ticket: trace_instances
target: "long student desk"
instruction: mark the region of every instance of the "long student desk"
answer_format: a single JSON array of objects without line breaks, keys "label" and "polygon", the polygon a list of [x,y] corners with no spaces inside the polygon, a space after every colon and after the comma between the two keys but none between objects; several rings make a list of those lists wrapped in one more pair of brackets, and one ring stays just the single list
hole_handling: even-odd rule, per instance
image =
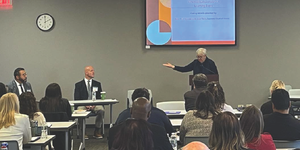
[{"label": "long student desk", "polygon": [[23,145],[23,150],[45,150],[45,148],[55,137],[55,135],[47,135],[47,138],[45,139],[39,139],[33,142],[28,142],[28,143]]},{"label": "long student desk", "polygon": [[65,150],[69,150],[70,149],[69,146],[69,131],[75,126],[75,122],[46,122],[50,124],[51,124],[50,131],[50,135],[51,133],[51,131],[58,131],[65,132]]},{"label": "long student desk", "polygon": [[73,112],[72,117],[74,118],[78,118],[78,120],[80,127],[81,131],[80,135],[81,143],[79,149],[80,150],[85,149],[85,138],[86,122],[86,118],[88,118],[90,113],[92,112],[89,111],[87,111],[83,113],[77,113]]},{"label": "long student desk", "polygon": [[110,105],[110,127],[112,127],[112,115],[113,109],[112,105],[118,103],[119,103],[119,101],[115,99],[108,99],[100,100],[102,99],[98,99],[96,100],[92,101],[94,100],[70,100],[69,103],[74,104],[75,108],[77,106],[81,106],[96,105]]}]

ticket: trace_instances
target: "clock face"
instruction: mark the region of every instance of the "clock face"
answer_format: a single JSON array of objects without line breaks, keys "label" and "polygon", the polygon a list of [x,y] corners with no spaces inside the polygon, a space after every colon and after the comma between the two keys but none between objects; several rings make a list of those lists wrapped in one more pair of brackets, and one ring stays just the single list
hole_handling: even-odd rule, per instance
[{"label": "clock face", "polygon": [[45,31],[49,31],[53,28],[54,24],[54,19],[51,15],[47,14],[42,14],[38,16],[36,22],[37,25],[40,30]]}]

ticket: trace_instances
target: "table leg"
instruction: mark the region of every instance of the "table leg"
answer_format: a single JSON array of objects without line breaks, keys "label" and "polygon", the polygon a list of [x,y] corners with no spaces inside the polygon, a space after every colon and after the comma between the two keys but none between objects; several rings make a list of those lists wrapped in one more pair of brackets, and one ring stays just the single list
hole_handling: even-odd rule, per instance
[{"label": "table leg", "polygon": [[65,149],[68,150],[69,150],[69,139],[68,134],[69,136],[68,131],[66,131],[65,134]]},{"label": "table leg", "polygon": [[113,125],[112,124],[112,104],[110,104],[110,129]]},{"label": "table leg", "polygon": [[86,119],[84,118],[82,118],[82,127],[83,125],[82,130],[82,135],[83,133],[82,138],[83,138],[82,143],[83,143],[82,148],[85,149],[85,138],[86,132],[85,134],[86,126]]}]

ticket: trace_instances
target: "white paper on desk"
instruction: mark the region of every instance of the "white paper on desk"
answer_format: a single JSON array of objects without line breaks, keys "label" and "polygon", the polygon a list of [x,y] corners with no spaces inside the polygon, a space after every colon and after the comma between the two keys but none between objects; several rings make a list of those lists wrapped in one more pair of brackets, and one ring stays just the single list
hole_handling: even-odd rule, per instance
[{"label": "white paper on desk", "polygon": [[32,137],[31,140],[31,142],[33,142],[41,138],[38,136],[35,137]]}]

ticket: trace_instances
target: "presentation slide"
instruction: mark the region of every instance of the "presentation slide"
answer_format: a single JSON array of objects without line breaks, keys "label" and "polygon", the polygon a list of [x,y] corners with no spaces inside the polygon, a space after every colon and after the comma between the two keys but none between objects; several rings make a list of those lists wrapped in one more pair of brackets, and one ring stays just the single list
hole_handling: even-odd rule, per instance
[{"label": "presentation slide", "polygon": [[236,38],[235,27],[235,0],[147,0],[146,5],[146,45],[235,45]]}]

